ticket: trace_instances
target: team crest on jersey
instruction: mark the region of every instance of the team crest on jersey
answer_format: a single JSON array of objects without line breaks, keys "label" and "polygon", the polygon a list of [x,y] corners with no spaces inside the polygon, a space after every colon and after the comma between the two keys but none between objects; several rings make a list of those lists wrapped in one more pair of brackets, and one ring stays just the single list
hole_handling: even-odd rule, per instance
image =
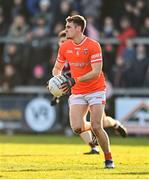
[{"label": "team crest on jersey", "polygon": [[84,55],[87,55],[88,53],[88,48],[84,48]]}]

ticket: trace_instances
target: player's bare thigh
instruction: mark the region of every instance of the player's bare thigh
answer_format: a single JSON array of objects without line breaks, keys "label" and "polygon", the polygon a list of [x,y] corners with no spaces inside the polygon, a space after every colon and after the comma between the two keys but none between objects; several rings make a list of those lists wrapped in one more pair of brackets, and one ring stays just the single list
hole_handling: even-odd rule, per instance
[{"label": "player's bare thigh", "polygon": [[92,93],[86,96],[86,98],[88,101],[90,109],[90,113],[91,125],[93,129],[98,128],[103,128],[103,119],[105,104],[106,100],[105,91],[100,91],[98,92]]},{"label": "player's bare thigh", "polygon": [[74,131],[78,130],[79,131],[84,131],[84,127],[85,129],[84,124],[85,126],[84,121],[85,121],[88,110],[88,105],[84,104],[73,104],[75,105],[70,105],[69,115],[70,119],[70,123],[71,127]]},{"label": "player's bare thigh", "polygon": [[93,126],[96,126],[97,122],[99,122],[100,120],[99,127],[101,127],[101,119],[104,107],[105,99],[105,91],[100,91],[94,93],[86,94],[80,95],[82,94],[76,95],[72,95],[69,97],[70,115],[70,123],[73,130],[77,128],[77,129],[80,128],[83,130],[86,130],[90,129],[90,124],[88,127],[84,127],[88,125],[87,124],[85,118],[86,118],[86,114],[88,111],[89,106],[90,106],[90,110],[91,120]]},{"label": "player's bare thigh", "polygon": [[103,121],[104,111],[105,105],[103,104],[93,104],[95,105],[91,105],[90,108],[90,113],[91,125],[93,129],[96,129],[103,128]]}]

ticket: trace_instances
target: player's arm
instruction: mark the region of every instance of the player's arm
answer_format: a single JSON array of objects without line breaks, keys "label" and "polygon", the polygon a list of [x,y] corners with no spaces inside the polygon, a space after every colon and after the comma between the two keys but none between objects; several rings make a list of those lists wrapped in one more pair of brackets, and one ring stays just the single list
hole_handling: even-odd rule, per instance
[{"label": "player's arm", "polygon": [[60,75],[64,66],[66,58],[65,57],[65,50],[63,45],[59,48],[58,53],[58,55],[53,69],[52,72],[52,74],[53,76]]},{"label": "player's arm", "polygon": [[99,63],[93,63],[91,64],[92,70],[86,74],[77,78],[78,81],[83,82],[94,78],[99,76],[102,71],[102,67],[103,63],[101,62],[97,62]]},{"label": "player's arm", "polygon": [[52,74],[53,76],[60,75],[64,66],[64,63],[61,63],[57,61],[56,62],[52,71]]}]

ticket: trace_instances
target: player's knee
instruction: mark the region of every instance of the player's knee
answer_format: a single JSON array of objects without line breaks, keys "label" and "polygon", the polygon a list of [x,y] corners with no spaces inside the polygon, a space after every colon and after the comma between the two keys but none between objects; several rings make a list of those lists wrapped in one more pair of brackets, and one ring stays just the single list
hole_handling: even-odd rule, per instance
[{"label": "player's knee", "polygon": [[77,128],[73,129],[73,132],[78,135],[82,132],[81,128]]},{"label": "player's knee", "polygon": [[92,126],[92,129],[95,134],[97,134],[102,131],[103,131],[103,128],[99,125],[95,126]]}]

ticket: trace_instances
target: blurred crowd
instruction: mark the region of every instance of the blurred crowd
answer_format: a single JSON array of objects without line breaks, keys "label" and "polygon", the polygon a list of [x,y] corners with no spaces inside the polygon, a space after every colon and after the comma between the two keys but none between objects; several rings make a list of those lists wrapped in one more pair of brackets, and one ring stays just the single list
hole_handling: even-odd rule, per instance
[{"label": "blurred crowd", "polygon": [[70,15],[79,14],[84,15],[87,21],[86,35],[100,42],[100,38],[115,38],[119,43],[112,44],[112,43],[101,44],[103,49],[104,65],[104,72],[108,81],[112,84],[113,87],[149,87],[149,44],[145,44],[144,41],[137,41],[140,43],[133,43],[133,38],[140,38],[144,39],[149,38],[149,0],[116,0],[112,1],[104,0],[27,0],[0,0],[0,87],[6,90],[10,90],[15,86],[21,85],[26,86],[34,85],[36,86],[41,85],[45,86],[46,82],[51,76],[51,70],[54,63],[57,50],[57,37],[59,32],[65,28],[65,18]]}]

